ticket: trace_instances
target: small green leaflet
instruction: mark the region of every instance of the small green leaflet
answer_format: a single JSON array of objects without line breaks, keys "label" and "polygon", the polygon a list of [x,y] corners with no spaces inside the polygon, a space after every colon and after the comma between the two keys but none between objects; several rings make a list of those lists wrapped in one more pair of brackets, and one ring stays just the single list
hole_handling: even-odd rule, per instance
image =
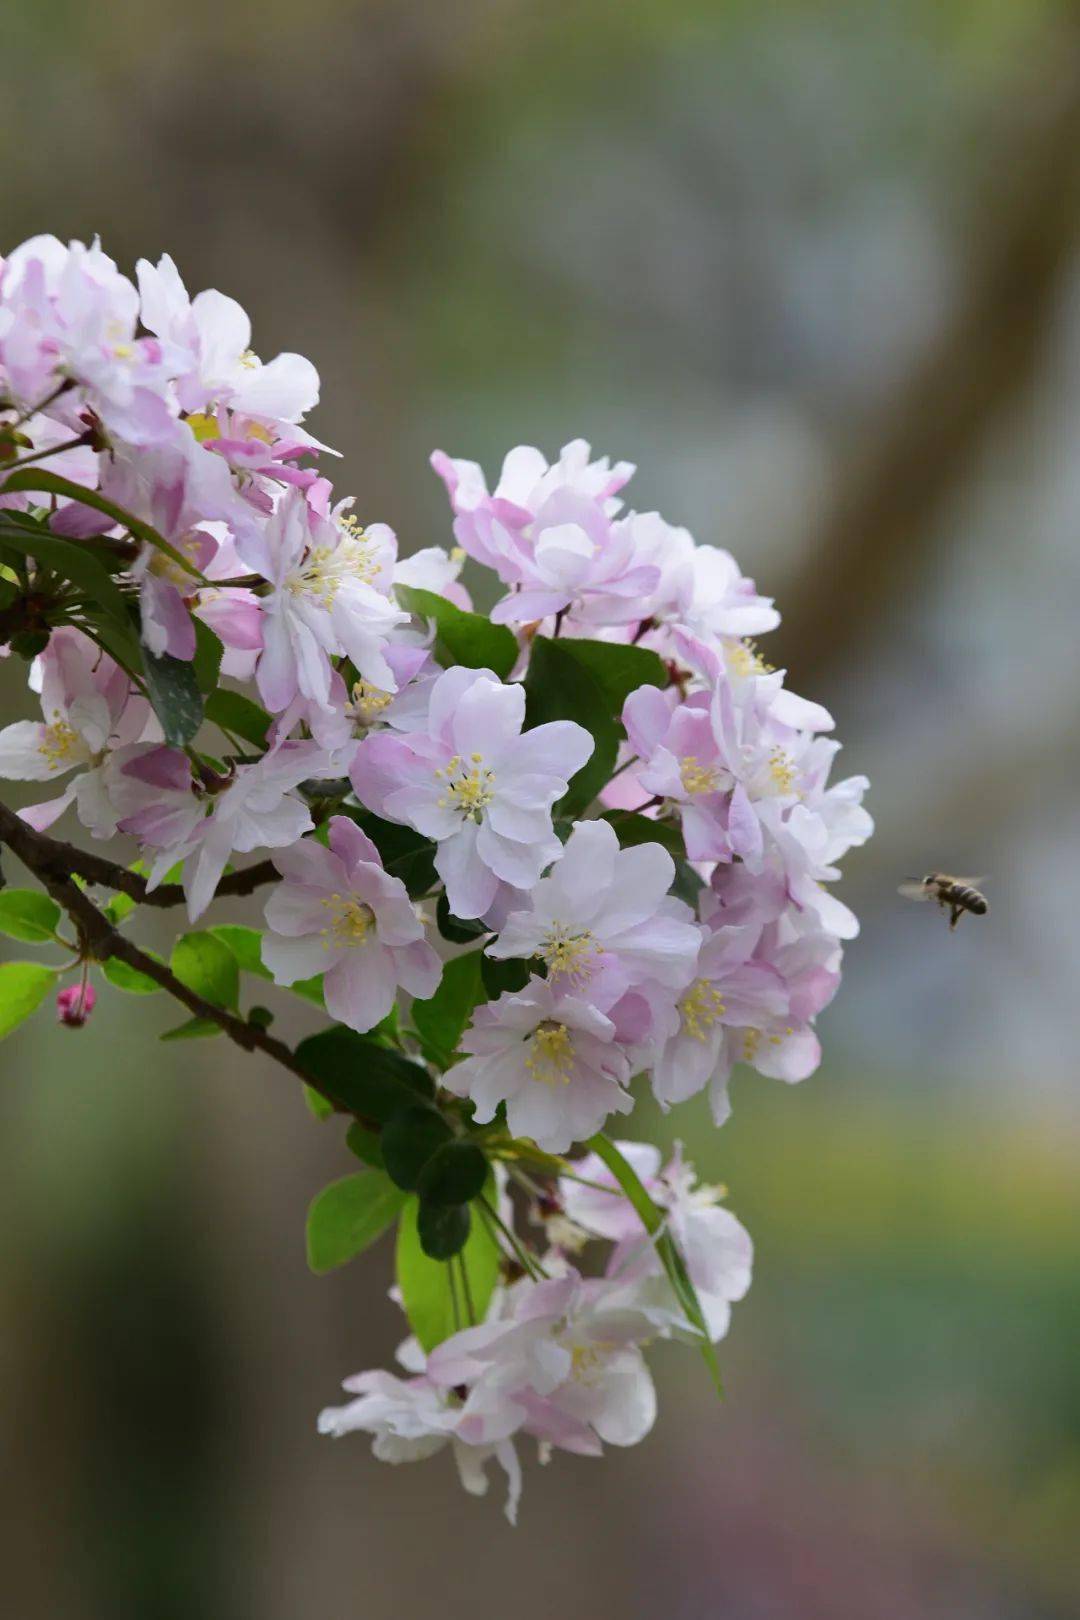
[{"label": "small green leaflet", "polygon": [[57,975],[54,970],[37,963],[16,961],[0,964],[0,1039],[8,1035],[39,1007],[56,983]]},{"label": "small green leaflet", "polygon": [[413,1001],[412,1018],[423,1045],[425,1056],[444,1070],[448,1067],[477,1003],[486,997],[481,969],[484,954],[479,950],[473,950],[446,963],[440,983],[433,996],[425,1001]]},{"label": "small green leaflet", "polygon": [[[432,1260],[423,1250],[418,1229],[419,1199],[410,1195],[401,1211],[396,1250],[397,1279],[408,1320],[424,1351],[430,1351],[460,1327],[469,1325],[460,1279],[463,1267],[477,1322],[483,1320],[499,1274],[500,1251],[483,1218],[474,1218],[465,1247],[452,1262]],[[496,1197],[493,1178],[488,1181],[484,1195],[493,1203]],[[457,1287],[451,1289],[450,1266],[455,1267]],[[458,1311],[455,1316],[454,1298],[458,1298]]]},{"label": "small green leaflet", "polygon": [[47,895],[37,889],[0,889],[0,932],[25,942],[36,943],[56,942],[56,930],[61,914],[59,906]]},{"label": "small green leaflet", "polygon": [[151,702],[162,727],[166,742],[175,747],[184,747],[197,733],[203,718],[203,701],[193,664],[167,655],[156,657],[144,648],[143,663],[145,678]]},{"label": "small green leaflet", "polygon": [[260,748],[265,748],[270,722],[270,715],[256,703],[242,694],[218,686],[205,699],[205,718],[226,731]]},{"label": "small green leaflet", "polygon": [[197,931],[182,935],[174,945],[170,961],[171,970],[187,988],[219,1007],[235,1009],[239,999],[239,966],[230,948],[208,931]]},{"label": "small green leaflet", "polygon": [[323,1274],[347,1262],[374,1242],[400,1213],[407,1195],[394,1185],[386,1174],[378,1170],[368,1170],[347,1176],[330,1184],[315,1197],[308,1211],[306,1232],[307,1260],[312,1272]]},{"label": "small green leaflet", "polygon": [[494,624],[485,616],[464,611],[435,593],[413,587],[398,586],[395,591],[399,601],[410,612],[434,621],[436,628],[435,655],[443,665],[456,664],[474,668],[487,668],[503,679],[507,678],[518,657],[518,643],[513,633],[504,626]]},{"label": "small green leaflet", "polygon": [[[101,965],[106,980],[116,988],[126,992],[140,995],[153,993],[162,990],[157,982],[132,967],[117,957],[110,957]],[[154,955],[150,952],[144,953],[148,955]]]},{"label": "small green leaflet", "polygon": [[572,654],[573,642],[537,637],[533,641],[525,686],[527,701],[527,723],[530,728],[556,720],[572,720],[583,726],[594,738],[593,754],[571,782],[569,790],[558,807],[558,814],[570,816],[584,809],[608,782],[614,768],[620,735],[609,700],[587,665]]},{"label": "small green leaflet", "polygon": [[96,491],[39,467],[13,471],[3,486],[3,493],[26,492],[54,494],[64,496],[84,506],[88,506],[109,516],[132,535],[152,545],[162,552],[201,585],[210,583],[201,572],[157,531]]}]

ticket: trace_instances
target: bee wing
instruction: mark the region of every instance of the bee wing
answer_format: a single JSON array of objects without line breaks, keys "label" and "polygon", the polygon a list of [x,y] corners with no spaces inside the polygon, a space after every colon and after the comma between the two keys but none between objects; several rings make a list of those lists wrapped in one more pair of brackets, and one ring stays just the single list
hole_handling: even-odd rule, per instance
[{"label": "bee wing", "polygon": [[988,881],[987,875],[973,877],[963,876],[957,876],[952,880],[957,884],[968,887],[980,888],[984,883]]},{"label": "bee wing", "polygon": [[922,882],[908,881],[899,886],[898,893],[905,898],[916,901],[925,901],[932,897],[930,891]]}]

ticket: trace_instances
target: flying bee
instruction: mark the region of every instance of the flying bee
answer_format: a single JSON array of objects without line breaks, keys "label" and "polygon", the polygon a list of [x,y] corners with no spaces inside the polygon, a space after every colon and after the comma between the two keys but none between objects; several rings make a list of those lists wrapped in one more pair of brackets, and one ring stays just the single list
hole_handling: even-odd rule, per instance
[{"label": "flying bee", "polygon": [[942,909],[948,909],[950,913],[950,930],[955,929],[964,911],[979,916],[988,915],[989,902],[977,886],[985,878],[971,879],[933,871],[920,881],[903,883],[898,892],[906,898],[919,901],[935,900]]}]

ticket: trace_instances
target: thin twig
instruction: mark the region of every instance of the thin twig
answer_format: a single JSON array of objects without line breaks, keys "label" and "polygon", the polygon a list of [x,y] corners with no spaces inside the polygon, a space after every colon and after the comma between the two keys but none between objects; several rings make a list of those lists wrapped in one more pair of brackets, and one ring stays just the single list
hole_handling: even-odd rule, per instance
[{"label": "thin twig", "polygon": [[0,803],[0,840],[38,877],[50,895],[68,915],[76,929],[82,954],[100,962],[115,958],[150,979],[184,1005],[196,1017],[216,1023],[231,1040],[248,1052],[258,1051],[272,1059],[340,1109],[340,1104],[299,1061],[288,1046],[265,1030],[212,1003],[185,986],[166,965],[145,952],[113,926],[73,880],[69,855],[81,853],[30,828],[15,813]]}]

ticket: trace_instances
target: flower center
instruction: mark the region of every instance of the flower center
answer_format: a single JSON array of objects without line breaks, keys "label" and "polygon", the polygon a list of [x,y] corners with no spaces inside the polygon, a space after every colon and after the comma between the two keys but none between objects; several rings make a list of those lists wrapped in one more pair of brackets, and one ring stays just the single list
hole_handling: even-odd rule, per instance
[{"label": "flower center", "polygon": [[770,755],[768,768],[770,777],[778,792],[782,794],[788,794],[793,790],[796,774],[794,763],[784,750],[776,747]]},{"label": "flower center", "polygon": [[366,944],[375,926],[375,917],[372,909],[352,896],[335,893],[322,899],[321,904],[330,914],[330,922],[320,933],[326,949],[343,946],[350,947]]},{"label": "flower center", "polygon": [[688,755],[683,757],[680,763],[680,775],[684,790],[691,795],[711,793],[718,791],[718,773],[716,767],[702,767],[698,762],[697,756]]},{"label": "flower center", "polygon": [[365,726],[371,725],[393,700],[394,694],[386,691],[363,679],[358,679],[352,687],[352,716]]},{"label": "flower center", "polygon": [[727,649],[729,666],[737,677],[743,678],[753,675],[760,675],[772,673],[776,667],[764,661],[759,653],[755,641],[744,639],[729,645]]},{"label": "flower center", "polygon": [[541,942],[538,953],[546,963],[551,977],[563,974],[570,976],[583,976],[589,971],[589,958],[599,953],[599,946],[590,930],[572,932],[564,925],[555,922]]},{"label": "flower center", "polygon": [[571,1365],[571,1378],[578,1382],[588,1383],[594,1381],[595,1376],[602,1367],[616,1347],[612,1342],[598,1341],[593,1343],[575,1344],[570,1347]]},{"label": "flower center", "polygon": [[76,755],[80,740],[79,735],[69,723],[60,717],[58,711],[52,724],[45,726],[37,750],[46,760],[51,769],[59,769]]},{"label": "flower center", "polygon": [[494,797],[495,772],[484,766],[482,754],[472,753],[468,767],[459,755],[454,755],[445,766],[436,769],[435,776],[444,782],[446,791],[438,799],[438,807],[456,809],[466,818],[470,818],[479,823],[485,810]]},{"label": "flower center", "polygon": [[684,1030],[695,1040],[704,1041],[707,1033],[726,1013],[726,1006],[717,988],[707,980],[697,979],[679,1005]]},{"label": "flower center", "polygon": [[532,1079],[548,1085],[568,1084],[572,1076],[573,1045],[566,1025],[545,1021],[538,1025],[529,1042],[529,1053],[525,1060],[525,1067]]},{"label": "flower center", "polygon": [[298,570],[289,579],[288,588],[293,595],[302,594],[316,598],[325,607],[331,607],[343,585],[350,581],[371,582],[379,572],[379,565],[371,543],[355,518],[347,517],[341,520],[342,536],[338,544],[312,547]]}]

